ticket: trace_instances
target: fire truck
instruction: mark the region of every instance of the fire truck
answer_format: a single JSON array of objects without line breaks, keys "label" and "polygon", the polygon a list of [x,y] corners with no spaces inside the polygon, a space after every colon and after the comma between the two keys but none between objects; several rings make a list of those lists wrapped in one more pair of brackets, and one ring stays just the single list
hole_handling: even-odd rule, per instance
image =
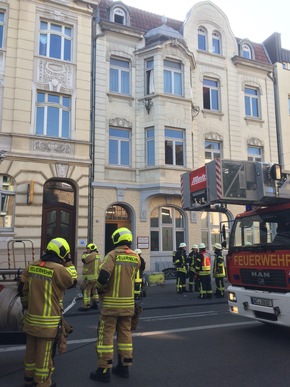
[{"label": "fire truck", "polygon": [[[181,175],[181,183],[182,205],[184,210],[193,211],[219,211],[225,213],[228,218],[228,228],[223,224],[220,229],[222,246],[228,249],[226,257],[227,274],[230,285],[228,289],[228,299],[229,309],[232,314],[241,316],[267,323],[290,326],[290,174],[282,171],[280,165],[269,163],[216,159],[202,167],[190,172]],[[228,207],[239,208],[235,205],[243,205],[244,212],[234,216]],[[226,229],[230,231],[226,236]],[[228,235],[228,247],[226,240]]]}]

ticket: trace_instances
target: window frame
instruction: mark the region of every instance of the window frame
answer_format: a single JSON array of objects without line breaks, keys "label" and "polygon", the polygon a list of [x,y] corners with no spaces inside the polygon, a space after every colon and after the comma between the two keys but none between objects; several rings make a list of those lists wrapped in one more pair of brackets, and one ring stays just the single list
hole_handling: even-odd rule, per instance
[{"label": "window frame", "polygon": [[217,55],[221,55],[222,49],[222,43],[221,36],[220,32],[216,31],[213,31],[212,34],[212,53],[216,54]]},{"label": "window frame", "polygon": [[[11,176],[7,174],[0,174],[0,217],[1,221],[0,224],[0,228],[1,232],[10,232],[14,230],[15,217],[16,195],[16,183],[15,179]],[[11,217],[10,221],[9,226],[5,226],[5,223],[10,219],[7,217]],[[11,180],[11,184],[7,183],[4,183],[4,179]],[[13,199],[11,203],[9,203],[9,199]],[[6,185],[7,189],[4,189]],[[8,214],[9,210],[11,213]]]},{"label": "window frame", "polygon": [[[179,96],[183,96],[184,91],[183,90],[183,84],[184,72],[183,65],[181,61],[173,60],[174,59],[165,58],[163,62],[163,66],[164,88],[164,93]],[[179,80],[178,82],[178,78],[179,76]]]},{"label": "window frame", "polygon": [[[249,145],[248,143],[247,150],[247,160],[250,161],[263,162],[264,160],[264,156],[263,147],[261,146]],[[251,150],[255,150],[258,152],[252,152],[251,154]]]},{"label": "window frame", "polygon": [[[109,129],[109,149],[108,162],[110,166],[125,167],[131,167],[131,159],[132,137],[131,139],[132,134],[130,129],[127,128],[111,127]],[[128,162],[122,161],[122,157],[127,154],[128,156]],[[125,136],[117,135],[117,131],[118,132],[126,135]],[[114,146],[112,145],[114,141]],[[125,148],[127,144],[127,149]],[[114,156],[114,159],[111,158]]]},{"label": "window frame", "polygon": [[[147,167],[151,167],[156,165],[155,156],[155,129],[154,127],[150,127],[145,129],[145,133],[146,153],[146,159],[145,163]],[[152,133],[152,136],[149,136],[150,133]]]},{"label": "window frame", "polygon": [[244,58],[248,59],[252,59],[252,50],[250,46],[248,44],[244,43],[242,44],[241,45],[241,56]]},{"label": "window frame", "polygon": [[[261,118],[260,109],[260,93],[259,88],[250,86],[245,86],[244,91],[245,114],[246,117],[255,118],[257,118],[255,119]],[[255,109],[257,112],[257,114],[255,114]]]},{"label": "window frame", "polygon": [[[36,95],[36,103],[35,134],[41,136],[49,137],[66,139],[70,139],[72,135],[72,97],[68,95],[50,92],[39,90],[37,90]],[[57,134],[52,132],[57,128],[51,126],[56,123],[55,109],[59,110],[58,111],[58,120]],[[59,103],[58,103],[52,99],[59,98]],[[44,96],[43,100],[38,99],[43,95]],[[67,105],[62,103],[67,101]]]},{"label": "window frame", "polygon": [[[109,92],[127,96],[131,95],[131,63],[129,59],[125,58],[121,58],[112,56],[110,59],[109,82]],[[127,74],[127,78],[123,77]],[[113,78],[113,74],[115,74],[114,76]]]},{"label": "window frame", "polygon": [[[154,93],[154,58],[150,58],[145,60],[145,83],[146,81],[145,88],[145,95],[149,95]],[[152,67],[151,65],[152,63]]]},{"label": "window frame", "polygon": [[[3,19],[4,20],[0,20],[0,48],[1,50],[4,49],[4,40],[6,32],[6,12],[4,10],[0,10],[0,15],[4,14],[3,15]],[[1,19],[1,16],[0,18]]]},{"label": "window frame", "polygon": [[[184,167],[185,165],[185,131],[182,129],[178,129],[167,127],[165,127],[164,133],[165,141],[164,143],[165,165],[172,165],[178,167]],[[179,154],[181,148],[182,156],[182,163],[177,163],[178,159],[179,160],[178,156],[178,152]],[[178,136],[178,134],[181,134],[181,137]],[[168,162],[171,160],[173,162]],[[169,134],[173,134],[172,136]],[[176,134],[176,136],[173,135]]]},{"label": "window frame", "polygon": [[[217,141],[213,140],[205,139],[204,145],[205,157],[205,163],[207,163],[214,160],[218,158],[222,158],[222,153],[223,149],[222,145],[222,141]],[[208,145],[212,145],[215,147],[207,148],[206,146],[208,142]],[[212,157],[206,157],[207,152]]]},{"label": "window frame", "polygon": [[[73,34],[74,30],[73,26],[66,23],[63,23],[47,20],[41,17],[39,25],[39,34],[38,55],[46,57],[55,60],[59,60],[67,62],[73,62]],[[52,50],[55,50],[58,49],[58,56],[52,56]],[[61,28],[61,30],[53,29],[52,26],[59,27]],[[46,24],[48,26],[45,30],[42,26]],[[70,31],[70,35],[66,34],[66,30]],[[69,57],[66,56],[69,52]],[[43,47],[40,45],[43,44]]]},{"label": "window frame", "polygon": [[[220,106],[220,81],[217,79],[212,78],[208,77],[204,77],[203,80],[203,108],[207,110],[216,111],[214,112],[219,112],[221,111]],[[217,109],[213,107],[213,104],[217,105]]]},{"label": "window frame", "polygon": [[[186,225],[185,227],[186,218],[181,209],[171,206],[161,206],[152,210],[150,217],[150,250],[152,253],[156,252],[167,253],[177,249],[180,243],[185,241],[185,237]],[[170,232],[170,235],[166,237],[166,233]],[[153,243],[156,243],[154,249],[153,248]],[[153,220],[155,220],[154,223],[158,223],[153,225]],[[154,219],[153,215],[157,215]],[[167,239],[167,247],[165,245]],[[180,224],[178,226],[178,219]],[[171,222],[167,221],[171,219]]]},{"label": "window frame", "polygon": [[204,27],[200,26],[199,28],[198,26],[198,49],[202,51],[207,51],[207,31]]}]

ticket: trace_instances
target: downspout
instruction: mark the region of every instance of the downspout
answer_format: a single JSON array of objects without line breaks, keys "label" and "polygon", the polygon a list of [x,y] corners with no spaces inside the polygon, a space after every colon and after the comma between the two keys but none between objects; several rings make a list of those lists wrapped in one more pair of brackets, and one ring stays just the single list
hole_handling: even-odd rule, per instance
[{"label": "downspout", "polygon": [[274,66],[272,76],[269,72],[267,75],[272,80],[274,88],[274,98],[275,110],[276,128],[277,140],[278,158],[278,162],[282,167],[283,170],[282,160],[283,161],[281,145],[281,119],[279,106],[279,94],[277,88],[277,81],[276,77],[277,67],[277,62]]},{"label": "downspout", "polygon": [[91,26],[92,30],[91,35],[91,78],[90,113],[90,160],[91,162],[89,170],[89,191],[88,214],[88,229],[87,234],[88,238],[88,242],[93,242],[93,225],[94,203],[94,191],[93,186],[95,167],[95,103],[95,92],[96,84],[95,86],[96,72],[96,28],[98,16],[98,6],[94,7],[93,5],[92,25]]}]

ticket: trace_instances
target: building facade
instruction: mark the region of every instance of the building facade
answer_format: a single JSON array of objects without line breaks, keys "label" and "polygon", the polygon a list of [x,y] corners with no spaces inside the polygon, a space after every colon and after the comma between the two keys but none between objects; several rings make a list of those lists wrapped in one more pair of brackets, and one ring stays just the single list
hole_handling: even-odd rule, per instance
[{"label": "building facade", "polygon": [[[91,39],[92,9],[90,1],[57,0],[39,1],[30,0],[12,1],[0,1],[0,134],[0,150],[5,157],[0,165],[0,196],[1,200],[0,225],[0,257],[1,267],[7,268],[7,257],[11,266],[22,267],[24,259],[30,261],[34,251],[36,259],[46,247],[47,242],[53,237],[60,236],[65,237],[70,243],[72,256],[75,261],[78,254],[78,249],[82,249],[87,239],[88,225],[88,203],[89,191],[91,126],[90,121],[91,61]],[[10,239],[25,240],[24,244],[18,243],[9,245]]]},{"label": "building facade", "polygon": [[[96,38],[96,72],[95,93],[96,97],[94,198],[93,203],[94,227],[94,239],[104,254],[111,248],[110,236],[115,227],[128,226],[133,230],[135,247],[141,248],[151,270],[159,270],[172,265],[171,255],[181,242],[186,242],[189,248],[192,243],[204,242],[209,249],[220,237],[219,223],[226,218],[218,213],[186,213],[181,208],[180,185],[180,174],[199,167],[217,157],[233,159],[277,162],[278,158],[273,81],[271,77],[273,67],[264,46],[234,36],[226,16],[216,5],[209,1],[198,3],[190,9],[184,22],[164,18],[128,6],[124,3],[102,0],[99,5]],[[245,210],[232,208],[233,212]]]}]

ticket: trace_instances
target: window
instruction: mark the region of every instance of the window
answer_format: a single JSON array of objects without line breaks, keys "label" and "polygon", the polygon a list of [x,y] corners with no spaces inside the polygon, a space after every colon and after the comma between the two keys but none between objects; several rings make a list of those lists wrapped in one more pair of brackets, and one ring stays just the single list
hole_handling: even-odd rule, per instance
[{"label": "window", "polygon": [[0,48],[3,48],[4,42],[4,29],[5,23],[4,25],[5,19],[5,14],[4,12],[0,12]]},{"label": "window", "polygon": [[251,59],[252,57],[251,49],[250,49],[249,45],[245,44],[242,44],[241,49],[241,56],[248,59]]},{"label": "window", "polygon": [[119,8],[115,8],[113,13],[114,17],[114,22],[117,23],[125,25],[126,23],[126,15],[123,9]]},{"label": "window", "polygon": [[212,250],[215,243],[220,243],[220,223],[225,221],[227,225],[227,216],[224,214],[216,212],[203,212],[201,216],[201,232],[202,238],[201,236],[202,243],[206,244],[207,250]]},{"label": "window", "polygon": [[165,131],[165,164],[174,165],[184,165],[184,132],[181,130],[170,129],[166,128]]},{"label": "window", "polygon": [[213,160],[218,158],[222,158],[222,146],[221,142],[215,141],[210,141],[206,140],[205,143],[205,163],[207,163]]},{"label": "window", "polygon": [[115,58],[111,58],[110,61],[110,91],[112,92],[129,95],[130,85],[129,77],[130,73],[130,66],[129,61]]},{"label": "window", "polygon": [[176,95],[182,95],[182,66],[180,62],[173,61],[169,60],[164,60],[164,92]]},{"label": "window", "polygon": [[263,161],[263,151],[262,147],[256,146],[248,146],[248,150],[247,148],[248,154],[248,160],[251,161],[256,161],[260,162]]},{"label": "window", "polygon": [[148,94],[146,95],[154,93],[154,60],[152,59],[146,61],[146,75],[145,80],[146,78],[146,89],[145,93]]},{"label": "window", "polygon": [[199,27],[198,30],[198,49],[206,51],[207,50],[206,43],[206,31],[203,27]]},{"label": "window", "polygon": [[15,198],[15,180],[8,175],[0,175],[0,229],[4,230],[11,231],[14,225],[14,220]]},{"label": "window", "polygon": [[113,165],[124,166],[129,166],[130,164],[131,145],[130,130],[126,129],[110,128],[109,131],[109,164]]},{"label": "window", "polygon": [[212,52],[216,54],[221,54],[221,38],[219,33],[217,32],[213,32],[212,37]]},{"label": "window", "polygon": [[258,117],[260,116],[259,111],[259,98],[258,89],[255,88],[245,87],[245,112],[246,116],[259,118]]},{"label": "window", "polygon": [[185,238],[184,225],[184,218],[182,213],[178,209],[170,207],[160,207],[153,210],[151,214],[150,221],[150,231],[151,237],[150,239],[151,243],[150,247],[151,251],[161,252],[166,251],[171,251],[176,250],[181,242],[184,242]]},{"label": "window", "polygon": [[66,138],[70,138],[71,114],[71,98],[68,96],[56,94],[37,92],[36,126],[36,134],[41,135],[53,137]]},{"label": "window", "polygon": [[72,28],[68,26],[49,22],[41,21],[40,26],[39,54],[48,57],[58,59],[66,61],[71,61],[72,57]]},{"label": "window", "polygon": [[155,164],[155,139],[154,128],[149,128],[145,130],[146,138],[146,165],[149,166],[154,166]]},{"label": "window", "polygon": [[220,107],[219,106],[219,82],[216,80],[212,79],[204,78],[203,83],[203,105],[204,109],[219,111]]}]

